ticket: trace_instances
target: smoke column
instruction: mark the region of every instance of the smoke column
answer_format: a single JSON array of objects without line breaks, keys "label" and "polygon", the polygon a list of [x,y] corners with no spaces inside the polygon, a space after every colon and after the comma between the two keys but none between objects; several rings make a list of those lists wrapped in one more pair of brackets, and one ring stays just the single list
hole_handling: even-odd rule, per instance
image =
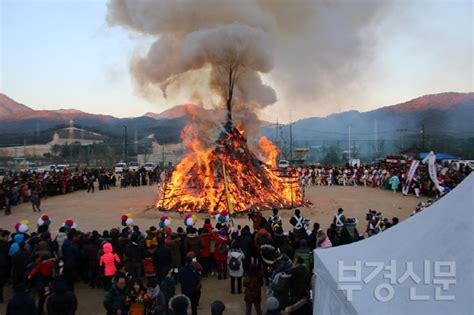
[{"label": "smoke column", "polygon": [[236,62],[244,66],[236,85],[234,100],[235,110],[255,113],[277,101],[276,91],[262,80],[266,76],[273,82],[278,82],[279,91],[285,94],[285,99],[310,99],[338,82],[342,87],[356,78],[364,61],[370,57],[370,45],[362,40],[364,32],[377,16],[383,6],[383,1],[331,1],[235,0],[196,1],[174,0],[109,0],[107,22],[154,39],[147,51],[137,51],[130,61],[130,68],[139,94],[151,100],[159,93],[171,101],[176,95],[186,93],[194,103],[210,106],[225,106],[227,80],[225,67]]}]

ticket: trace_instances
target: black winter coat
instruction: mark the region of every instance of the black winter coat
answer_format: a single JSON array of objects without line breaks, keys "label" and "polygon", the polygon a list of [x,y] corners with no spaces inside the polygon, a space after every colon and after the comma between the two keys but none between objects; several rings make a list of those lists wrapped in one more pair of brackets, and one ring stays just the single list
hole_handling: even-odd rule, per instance
[{"label": "black winter coat", "polygon": [[6,315],[36,315],[37,313],[35,303],[33,299],[28,292],[24,292],[14,294],[14,295],[10,301],[7,306]]},{"label": "black winter coat", "polygon": [[56,284],[55,293],[48,298],[47,307],[48,315],[74,315],[77,309],[78,304],[76,296],[72,292],[68,291],[65,283],[60,282]]}]

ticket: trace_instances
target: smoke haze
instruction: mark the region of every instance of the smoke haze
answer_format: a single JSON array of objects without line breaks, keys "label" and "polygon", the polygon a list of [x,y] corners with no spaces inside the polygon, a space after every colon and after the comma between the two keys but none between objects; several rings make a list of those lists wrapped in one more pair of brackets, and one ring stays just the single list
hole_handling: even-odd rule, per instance
[{"label": "smoke haze", "polygon": [[[227,78],[226,66],[236,63],[245,66],[236,83],[234,102],[236,112],[245,111],[256,113],[277,101],[279,96],[290,102],[306,102],[324,97],[328,89],[336,85],[343,88],[357,78],[366,62],[370,59],[372,43],[366,30],[380,14],[385,6],[383,1],[296,1],[246,0],[192,1],[160,0],[156,1],[138,0],[111,0],[108,5],[108,22],[153,38],[154,42],[146,51],[137,51],[130,61],[130,68],[138,94],[152,101],[159,92],[171,102],[184,95],[192,102],[208,107],[221,107],[225,105]],[[278,86],[278,93],[270,86],[273,82]]]}]

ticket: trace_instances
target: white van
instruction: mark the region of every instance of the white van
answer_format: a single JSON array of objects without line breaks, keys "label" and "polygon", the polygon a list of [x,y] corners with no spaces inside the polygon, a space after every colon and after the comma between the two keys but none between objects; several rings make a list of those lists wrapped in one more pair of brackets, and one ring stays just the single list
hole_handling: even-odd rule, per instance
[{"label": "white van", "polygon": [[127,170],[128,169],[126,163],[120,162],[115,165],[115,173],[121,173]]},{"label": "white van", "polygon": [[135,162],[129,162],[128,165],[128,169],[132,171],[136,171],[135,172],[139,170],[140,166],[139,167],[139,163]]},{"label": "white van", "polygon": [[290,165],[289,161],[285,160],[280,160],[278,163],[278,168],[281,169],[287,169]]},{"label": "white van", "polygon": [[144,169],[148,172],[152,172],[155,168],[154,163],[150,162],[148,162],[144,164]]}]

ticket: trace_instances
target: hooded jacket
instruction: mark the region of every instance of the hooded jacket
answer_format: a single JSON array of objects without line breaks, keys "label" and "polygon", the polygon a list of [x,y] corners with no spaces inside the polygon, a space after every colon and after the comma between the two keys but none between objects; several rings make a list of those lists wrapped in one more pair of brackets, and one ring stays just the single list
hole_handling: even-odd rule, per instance
[{"label": "hooded jacket", "polygon": [[77,309],[78,304],[76,296],[72,292],[68,291],[65,282],[60,281],[55,284],[54,290],[54,294],[48,298],[47,307],[48,315],[74,315]]},{"label": "hooded jacket", "polygon": [[259,304],[261,301],[261,289],[263,285],[263,277],[261,276],[257,276],[255,277],[245,277],[243,281],[244,291],[244,299],[246,302],[255,303]]},{"label": "hooded jacket", "polygon": [[107,276],[112,276],[116,273],[116,269],[115,262],[120,262],[120,259],[117,254],[113,253],[113,248],[111,244],[107,243],[103,245],[103,249],[104,253],[100,258],[99,265],[102,266],[104,265],[104,274],[107,278]]},{"label": "hooded jacket", "polygon": [[320,248],[328,248],[332,247],[332,244],[329,238],[328,237],[324,237],[326,238],[320,242],[318,246]]},{"label": "hooded jacket", "polygon": [[240,266],[239,270],[231,270],[229,267],[229,275],[232,277],[242,277],[244,273],[243,266],[243,261],[245,257],[244,253],[239,249],[231,249],[228,254],[228,262],[230,265],[231,258],[235,258],[236,259],[240,262]]},{"label": "hooded jacket", "polygon": [[199,236],[194,233],[188,233],[184,241],[184,247],[185,253],[187,253],[191,251],[195,253],[195,257],[199,257],[201,250],[204,246],[205,245],[203,240],[202,240],[200,236]]},{"label": "hooded jacket", "polygon": [[37,313],[35,302],[31,296],[28,292],[22,292],[20,293],[15,293],[12,298],[8,303],[6,311],[6,315],[36,315]]},{"label": "hooded jacket", "polygon": [[116,287],[115,283],[114,283],[111,288],[106,294],[103,301],[104,306],[107,311],[107,314],[116,314],[118,309],[119,310],[126,310],[125,301],[128,291],[126,286],[124,289],[120,289]]},{"label": "hooded jacket", "polygon": [[144,257],[144,251],[145,253],[144,247],[140,244],[136,242],[132,241],[131,241],[125,246],[125,250],[124,252],[128,261],[135,263],[141,263],[141,262]]},{"label": "hooded jacket", "polygon": [[171,253],[171,264],[172,268],[177,268],[181,267],[181,239],[176,235],[172,235],[171,239],[165,241],[166,246],[168,247]]},{"label": "hooded jacket", "polygon": [[56,237],[55,241],[57,244],[57,248],[58,256],[61,257],[62,257],[62,246],[67,238],[67,234],[63,232],[59,232]]},{"label": "hooded jacket", "polygon": [[152,315],[165,315],[167,310],[167,307],[166,298],[164,294],[160,289],[160,287],[158,284],[155,288],[151,288],[147,289],[147,294],[146,292],[145,298],[147,301],[148,306],[147,308]]},{"label": "hooded jacket", "polygon": [[19,244],[24,241],[24,235],[22,234],[15,234],[15,235],[13,239],[14,242],[11,245],[9,251],[9,256],[11,257],[16,253],[19,251]]},{"label": "hooded jacket", "polygon": [[200,283],[201,281],[201,277],[199,271],[195,269],[192,265],[188,263],[181,267],[178,274],[178,278],[180,283],[181,283],[181,287],[182,293],[189,297],[191,297],[198,292]]}]

